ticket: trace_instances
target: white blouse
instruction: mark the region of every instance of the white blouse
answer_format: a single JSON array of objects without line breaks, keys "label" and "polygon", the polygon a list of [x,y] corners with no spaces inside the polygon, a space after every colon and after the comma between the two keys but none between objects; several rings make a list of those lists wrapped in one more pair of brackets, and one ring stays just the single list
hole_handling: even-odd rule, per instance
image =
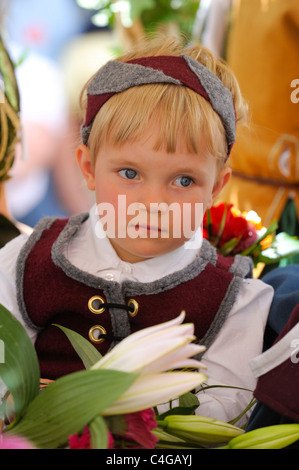
[{"label": "white blouse", "polygon": [[[204,355],[201,361],[208,368],[205,372],[208,377],[207,384],[239,387],[251,390],[247,392],[239,389],[222,387],[212,388],[198,394],[200,405],[197,411],[201,416],[208,416],[225,421],[233,420],[249,404],[256,383],[256,379],[251,370],[249,363],[252,359],[261,354],[262,350],[264,330],[274,292],[272,287],[256,279],[244,279],[238,297],[223,326],[212,344]],[[121,283],[125,280],[130,280],[142,282],[149,282],[156,280],[183,268],[193,261],[198,254],[200,248],[187,249],[183,246],[172,252],[155,258],[132,264],[122,261],[118,256],[107,238],[98,237],[96,227],[99,222],[94,205],[90,211],[90,217],[85,221],[80,229],[64,248],[64,254],[71,263],[82,270],[105,279]],[[15,280],[16,276],[16,260],[21,249],[29,235],[20,235],[0,250],[0,303],[10,311],[25,327],[33,343],[36,338],[36,332],[30,329],[25,325],[17,304]],[[242,425],[246,420],[242,419],[237,425]],[[165,409],[162,405],[161,412]]]}]

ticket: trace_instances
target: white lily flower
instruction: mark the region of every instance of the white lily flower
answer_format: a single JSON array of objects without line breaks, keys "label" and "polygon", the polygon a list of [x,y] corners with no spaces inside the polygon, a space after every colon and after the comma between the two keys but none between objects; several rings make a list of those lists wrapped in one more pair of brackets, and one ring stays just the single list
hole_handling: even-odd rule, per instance
[{"label": "white lily flower", "polygon": [[[178,317],[170,321],[147,328],[134,333],[122,341],[93,366],[92,369],[110,369],[139,374],[132,386],[120,397],[104,411],[105,415],[129,413],[155,406],[175,398],[195,388],[208,378],[197,370],[206,366],[191,357],[205,350],[203,346],[191,343],[195,338],[193,324],[182,324],[186,314],[182,312]],[[197,371],[190,372],[182,371],[170,372],[169,370],[191,368]]]},{"label": "white lily flower", "polygon": [[150,374],[140,375],[126,392],[102,412],[102,415],[115,415],[134,412],[152,407],[169,401],[176,398],[200,385],[207,378],[204,374],[197,372],[165,372],[158,374]]},{"label": "white lily flower", "polygon": [[176,319],[144,329],[132,334],[123,340],[92,367],[92,369],[109,369],[120,370],[125,372],[146,374],[147,372],[156,373],[177,368],[206,368],[199,361],[189,358],[205,350],[205,347],[195,344],[189,344],[195,339],[194,332],[194,326],[192,323],[182,324],[185,317],[185,312],[182,312]]}]

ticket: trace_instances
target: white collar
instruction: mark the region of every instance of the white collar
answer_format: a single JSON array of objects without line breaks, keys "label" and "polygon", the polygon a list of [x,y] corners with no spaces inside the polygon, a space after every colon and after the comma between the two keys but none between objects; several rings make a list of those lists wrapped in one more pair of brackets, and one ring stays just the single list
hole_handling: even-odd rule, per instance
[{"label": "white collar", "polygon": [[66,251],[66,256],[70,262],[82,270],[101,277],[119,282],[128,279],[143,282],[149,282],[154,281],[185,267],[193,261],[198,254],[200,250],[201,243],[197,243],[197,247],[193,248],[183,245],[177,249],[169,253],[143,261],[135,263],[128,263],[121,260],[114,249],[107,237],[98,236],[102,227],[97,214],[96,205],[95,203],[89,211],[89,219],[84,223],[79,232],[70,242]]}]

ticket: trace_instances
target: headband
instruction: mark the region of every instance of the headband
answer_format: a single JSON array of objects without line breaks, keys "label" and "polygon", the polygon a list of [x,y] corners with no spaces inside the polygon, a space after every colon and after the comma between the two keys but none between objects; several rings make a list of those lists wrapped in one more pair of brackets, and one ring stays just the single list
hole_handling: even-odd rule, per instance
[{"label": "headband", "polygon": [[228,157],[235,139],[235,112],[231,93],[217,77],[202,64],[186,55],[179,56],[154,56],[135,59],[125,62],[114,60],[108,62],[98,70],[88,86],[87,91],[87,105],[85,121],[81,128],[82,141],[86,145],[94,118],[105,102],[113,95],[135,86],[156,83],[166,83],[186,86],[205,98],[211,105],[222,121],[225,131],[228,150]]}]

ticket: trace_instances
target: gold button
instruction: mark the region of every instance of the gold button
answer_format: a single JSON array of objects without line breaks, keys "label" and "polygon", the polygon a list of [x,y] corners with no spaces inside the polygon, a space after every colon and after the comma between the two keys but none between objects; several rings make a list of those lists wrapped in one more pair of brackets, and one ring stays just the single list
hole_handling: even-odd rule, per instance
[{"label": "gold button", "polygon": [[90,298],[88,302],[88,307],[91,312],[96,314],[100,314],[104,312],[105,311],[105,307],[101,307],[101,305],[105,303],[105,299],[100,296],[94,296]]},{"label": "gold button", "polygon": [[129,312],[130,316],[134,317],[135,316],[136,316],[138,312],[139,306],[138,302],[134,299],[129,299],[128,303],[126,304],[132,309]]},{"label": "gold button", "polygon": [[106,339],[102,338],[99,338],[99,335],[104,334],[106,335],[107,333],[104,327],[100,325],[95,325],[89,329],[89,337],[92,342],[98,344],[104,341]]}]

